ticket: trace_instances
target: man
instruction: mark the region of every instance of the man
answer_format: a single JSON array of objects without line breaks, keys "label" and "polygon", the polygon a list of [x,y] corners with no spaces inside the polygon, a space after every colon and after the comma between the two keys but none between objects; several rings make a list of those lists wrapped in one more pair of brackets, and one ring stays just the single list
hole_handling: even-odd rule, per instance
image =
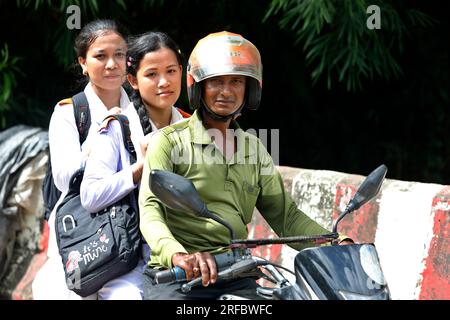
[{"label": "man", "polygon": [[[222,32],[209,35],[199,41],[190,56],[187,71],[188,94],[190,105],[195,111],[190,119],[164,129],[150,142],[145,163],[139,198],[141,217],[141,230],[152,251],[150,263],[144,275],[144,299],[214,299],[225,293],[231,293],[239,290],[256,288],[255,280],[250,278],[228,281],[217,279],[217,268],[213,255],[227,251],[226,245],[230,243],[230,232],[221,224],[209,219],[196,217],[164,207],[149,188],[148,179],[150,170],[156,169],[172,171],[191,180],[209,209],[232,226],[237,238],[244,239],[248,236],[246,226],[251,220],[255,205],[279,236],[311,235],[329,233],[297,208],[296,204],[285,190],[281,176],[275,168],[271,157],[258,138],[241,130],[235,120],[244,109],[256,110],[260,104],[262,85],[262,67],[260,55],[256,47],[240,35],[227,32]],[[176,267],[184,268],[188,280],[201,276],[203,287],[195,287],[187,294],[181,292],[179,283],[165,284],[154,284],[154,270]],[[297,249],[303,249],[304,245],[291,245]]]}]

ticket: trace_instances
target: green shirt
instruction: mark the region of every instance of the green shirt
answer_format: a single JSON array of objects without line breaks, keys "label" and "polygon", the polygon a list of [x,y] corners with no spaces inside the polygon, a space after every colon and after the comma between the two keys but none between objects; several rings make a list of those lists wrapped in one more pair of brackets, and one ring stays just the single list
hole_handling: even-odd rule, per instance
[{"label": "green shirt", "polygon": [[[150,265],[172,267],[171,256],[177,252],[191,253],[208,251],[214,254],[224,251],[230,240],[229,231],[222,225],[210,219],[195,217],[187,213],[175,211],[165,207],[151,191],[148,182],[150,170],[157,169],[172,171],[192,181],[209,210],[228,222],[234,228],[237,239],[246,239],[248,235],[247,225],[251,220],[255,205],[278,236],[290,236],[330,233],[299,210],[289,194],[285,190],[281,176],[274,166],[272,159],[260,139],[240,129],[235,121],[230,126],[235,129],[238,150],[228,162],[216,147],[210,135],[203,125],[199,112],[196,111],[189,119],[167,127],[156,134],[149,144],[143,172],[139,198],[142,233],[152,250]],[[292,245],[297,250],[314,245],[310,244]]]}]

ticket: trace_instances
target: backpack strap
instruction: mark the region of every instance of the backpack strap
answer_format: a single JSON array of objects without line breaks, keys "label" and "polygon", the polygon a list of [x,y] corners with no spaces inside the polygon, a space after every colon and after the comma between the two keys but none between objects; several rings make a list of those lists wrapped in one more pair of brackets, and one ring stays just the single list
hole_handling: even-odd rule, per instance
[{"label": "backpack strap", "polygon": [[87,99],[86,94],[82,91],[72,97],[72,101],[74,113],[75,120],[79,134],[80,140],[80,145],[86,140],[89,130],[91,124],[91,120],[88,100]]},{"label": "backpack strap", "polygon": [[177,107],[176,109],[177,109],[180,114],[181,114],[183,118],[187,118],[191,117],[191,114],[188,113]]},{"label": "backpack strap", "polygon": [[101,129],[105,129],[113,119],[119,121],[121,128],[124,146],[129,153],[130,155],[130,163],[132,164],[136,162],[137,160],[136,152],[133,144],[131,138],[131,133],[129,125],[129,121],[127,117],[125,115],[117,114],[113,114],[115,115],[110,115],[105,118],[102,123],[101,128]]}]

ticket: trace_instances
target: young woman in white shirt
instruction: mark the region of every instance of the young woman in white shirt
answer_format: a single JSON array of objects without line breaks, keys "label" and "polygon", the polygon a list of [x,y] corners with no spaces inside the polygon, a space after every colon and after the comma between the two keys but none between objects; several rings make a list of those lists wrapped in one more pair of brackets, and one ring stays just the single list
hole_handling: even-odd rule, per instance
[{"label": "young woman in white shirt", "polygon": [[[70,178],[75,171],[83,166],[92,148],[92,141],[103,120],[108,114],[120,112],[129,116],[130,122],[137,117],[136,110],[130,107],[130,101],[122,85],[126,79],[126,55],[127,49],[126,34],[118,24],[111,20],[97,20],[89,23],[81,30],[75,41],[75,46],[79,64],[83,74],[89,81],[84,90],[88,101],[91,118],[91,124],[87,138],[80,148],[78,130],[75,121],[72,103],[58,103],[55,108],[50,121],[49,130],[49,142],[51,153],[52,171],[55,184],[62,193],[60,199],[53,209],[48,222],[50,232],[48,250],[48,260],[35,277],[32,287],[34,299],[83,299],[67,288],[62,261],[57,248],[54,226],[56,208],[67,193]],[[140,292],[134,284],[128,285],[130,281],[124,281],[123,295],[118,296],[106,288],[91,296],[87,299],[140,298]],[[140,128],[140,122],[130,123],[130,127]],[[140,168],[136,165],[133,171],[140,172]]]},{"label": "young woman in white shirt", "polygon": [[[174,106],[181,93],[182,59],[178,47],[172,39],[164,33],[158,32],[149,32],[129,40],[127,62],[128,80],[133,89],[131,96],[132,101],[128,108],[138,111],[126,114],[130,123],[131,138],[137,152],[137,162],[130,166],[130,157],[123,144],[123,139],[120,125],[118,121],[112,121],[105,123],[94,139],[90,153],[86,163],[84,175],[80,190],[82,204],[88,211],[96,212],[114,203],[130,193],[134,196],[132,192],[140,183],[145,153],[148,139],[158,130],[168,125],[182,120],[189,115]],[[150,253],[149,245],[143,244],[144,260],[148,260]],[[140,279],[145,266],[145,262],[141,261],[138,265]]]}]

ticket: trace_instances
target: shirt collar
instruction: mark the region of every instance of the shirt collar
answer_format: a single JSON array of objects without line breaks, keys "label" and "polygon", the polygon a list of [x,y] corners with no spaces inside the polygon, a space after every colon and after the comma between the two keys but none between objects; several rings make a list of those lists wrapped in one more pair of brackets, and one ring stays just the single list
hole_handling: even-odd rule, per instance
[{"label": "shirt collar", "polygon": [[[204,125],[202,119],[201,110],[196,109],[192,115],[189,120],[189,127],[191,135],[191,142],[198,144],[212,144],[213,142]],[[235,120],[232,120],[230,126],[231,128],[236,130],[240,128],[238,124]]]},{"label": "shirt collar", "polygon": [[[189,120],[189,127],[191,139],[191,143],[206,145],[214,144],[211,137],[208,133],[202,121],[201,111],[197,109],[192,115]],[[243,145],[245,148],[238,148],[237,153],[235,153],[234,157],[244,155],[244,158],[255,154],[257,149],[257,138],[250,134],[246,134],[240,127],[237,121],[231,119],[230,128],[235,130],[235,133],[238,140],[238,146]]]},{"label": "shirt collar", "polygon": [[[171,119],[169,125],[176,123],[184,119],[180,112],[174,107],[172,105],[172,110]],[[149,116],[149,120],[152,128],[152,132],[157,131],[159,130]]]},{"label": "shirt collar", "polygon": [[[86,86],[84,90],[89,104],[89,108],[91,112],[91,119],[96,122],[100,125],[101,123],[108,114],[108,110],[104,104],[94,91],[90,81]],[[121,95],[119,103],[120,103],[120,108],[125,109],[130,103],[129,98],[125,90],[121,86]]]}]

